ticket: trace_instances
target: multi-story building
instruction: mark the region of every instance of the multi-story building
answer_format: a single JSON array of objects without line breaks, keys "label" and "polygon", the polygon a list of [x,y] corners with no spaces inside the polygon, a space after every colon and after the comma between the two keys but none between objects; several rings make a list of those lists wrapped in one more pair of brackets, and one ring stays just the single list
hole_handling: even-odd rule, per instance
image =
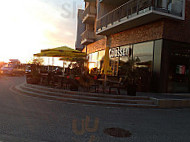
[{"label": "multi-story building", "polygon": [[[85,46],[85,48],[83,50],[85,53],[86,51],[89,56],[89,67],[91,68],[96,67],[101,68],[103,62],[102,60],[100,65],[100,59],[98,63],[97,59],[98,57],[98,52],[95,52],[91,54],[89,54],[88,50],[91,48],[87,47],[93,43],[95,43],[100,40],[101,40],[103,36],[101,35],[97,35],[96,33],[96,29],[97,11],[98,1],[94,0],[86,0],[85,3],[85,9],[83,13],[83,19],[82,21],[85,26],[85,31],[81,34],[82,40],[81,39],[81,44]],[[104,53],[105,51],[102,51],[101,54],[103,57],[105,53]],[[97,51],[99,51],[99,49],[94,49]],[[104,50],[104,47],[103,48]]]},{"label": "multi-story building", "polygon": [[[82,44],[85,44],[85,51],[89,56],[90,62],[95,62],[95,67],[100,68],[106,47],[110,47],[110,63],[113,71],[113,75],[119,76],[123,74],[120,68],[130,60],[135,61],[135,67],[139,69],[143,75],[141,83],[141,87],[139,87],[139,91],[173,92],[188,92],[190,87],[190,33],[190,0],[112,0],[89,0],[85,0],[86,4],[85,12],[87,16],[84,16],[83,21],[87,21],[91,24],[94,24],[92,29],[87,23],[86,28],[88,32],[95,30],[95,36],[93,32],[93,39],[87,34],[83,33]],[[90,15],[89,5],[92,3],[96,5],[96,11],[94,15]],[[101,35],[97,39],[96,35]],[[94,19],[88,21],[89,18]]]},{"label": "multi-story building", "polygon": [[85,46],[81,44],[81,40],[82,40],[81,34],[84,32],[85,28],[85,26],[82,22],[83,18],[83,14],[84,10],[80,9],[78,9],[78,17],[77,30],[77,34],[75,46],[75,49],[78,50],[82,51],[84,47]]}]

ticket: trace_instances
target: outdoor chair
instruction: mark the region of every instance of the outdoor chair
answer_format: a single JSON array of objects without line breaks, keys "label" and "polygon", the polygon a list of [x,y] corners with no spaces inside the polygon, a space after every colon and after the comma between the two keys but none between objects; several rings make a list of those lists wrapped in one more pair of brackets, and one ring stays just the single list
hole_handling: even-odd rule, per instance
[{"label": "outdoor chair", "polygon": [[94,79],[93,83],[90,85],[90,88],[94,88],[94,92],[97,93],[99,92],[99,87],[100,85],[97,79]]},{"label": "outdoor chair", "polygon": [[70,88],[70,83],[71,85],[70,79],[67,77],[63,78],[62,77],[61,84],[61,88],[62,86],[64,90],[65,88],[65,90]]},{"label": "outdoor chair", "polygon": [[108,81],[109,83],[109,94],[111,94],[112,89],[117,89],[118,94],[120,95],[121,94],[120,91],[122,89],[126,89],[127,87],[126,83],[126,79],[124,78],[119,78],[119,79],[118,83],[117,81]]}]

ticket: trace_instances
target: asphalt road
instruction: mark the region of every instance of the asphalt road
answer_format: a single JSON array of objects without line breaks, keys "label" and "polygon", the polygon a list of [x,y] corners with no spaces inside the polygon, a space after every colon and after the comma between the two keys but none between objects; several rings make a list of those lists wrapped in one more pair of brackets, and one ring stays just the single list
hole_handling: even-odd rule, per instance
[{"label": "asphalt road", "polygon": [[[15,94],[9,90],[11,86],[17,85],[25,81],[24,77],[0,77],[0,142],[16,142],[14,141],[23,142],[33,141],[64,142],[190,142],[190,109],[147,109],[125,108],[115,108],[99,106],[92,106],[77,104],[68,104],[57,101],[53,101],[21,95]],[[103,131],[107,128],[113,128],[111,127],[122,128],[130,131],[132,135],[126,138],[117,138],[106,135]]]}]

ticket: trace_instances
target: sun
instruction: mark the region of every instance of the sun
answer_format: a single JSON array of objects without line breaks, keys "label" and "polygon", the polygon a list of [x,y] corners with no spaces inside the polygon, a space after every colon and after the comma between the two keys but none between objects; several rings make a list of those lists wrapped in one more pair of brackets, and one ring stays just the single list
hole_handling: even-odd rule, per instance
[{"label": "sun", "polygon": [[2,1],[0,7],[1,24],[0,27],[0,40],[1,38],[0,47],[0,61],[6,61],[11,58],[18,58],[23,61],[27,59],[32,57],[33,54],[39,51],[44,48],[48,48],[52,45],[57,45],[51,41],[53,40],[48,38],[47,33],[49,32],[54,33],[58,32],[54,22],[50,20],[54,18],[47,18],[49,17],[44,18],[46,14],[52,17],[53,17],[53,15],[49,13],[55,13],[54,9],[51,8],[46,5],[38,0],[33,0],[32,2],[28,0],[8,0],[6,1]]},{"label": "sun", "polygon": [[72,48],[74,48],[75,41],[76,37],[75,38],[76,30],[76,19],[64,19],[61,15],[62,11],[61,6],[64,3],[60,1],[53,1],[49,2],[42,0],[8,0],[4,1],[1,1],[0,10],[1,21],[0,28],[0,40],[1,38],[0,47],[0,61],[7,61],[10,59],[18,59],[22,62],[26,62],[26,61],[31,59],[35,53],[39,53],[41,49],[53,48],[61,46],[66,45]]}]

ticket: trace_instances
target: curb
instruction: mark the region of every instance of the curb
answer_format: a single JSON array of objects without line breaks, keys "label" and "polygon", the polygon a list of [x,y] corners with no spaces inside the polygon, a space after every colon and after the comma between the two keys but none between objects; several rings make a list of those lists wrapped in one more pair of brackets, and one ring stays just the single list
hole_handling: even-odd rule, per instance
[{"label": "curb", "polygon": [[51,88],[42,86],[36,85],[23,84],[24,86],[36,89],[44,90],[46,91],[61,93],[75,95],[88,96],[92,96],[102,98],[106,98],[121,99],[127,99],[142,100],[150,100],[150,97],[142,96],[132,96],[116,95],[107,94],[97,93],[99,94],[94,93],[82,92],[77,91],[76,93],[76,91],[72,91],[59,89]]},{"label": "curb", "polygon": [[190,99],[158,99],[153,97],[139,96],[128,96],[104,94],[99,94],[83,92],[78,92],[65,90],[50,88],[42,86],[27,84],[22,84],[17,86],[13,88],[13,91],[25,95],[42,98],[52,100],[67,102],[74,103],[98,105],[109,106],[129,107],[146,108],[158,108],[162,109],[173,108],[190,108]]},{"label": "curb", "polygon": [[[88,96],[86,100],[78,98],[80,99],[78,99],[70,97],[65,97],[57,96],[50,94],[52,95],[43,94],[35,92],[27,91],[29,90],[22,89],[22,85],[18,85],[20,86],[13,87],[12,90],[13,92],[17,94],[30,96],[35,97],[51,100],[60,101],[68,103],[76,103],[90,105],[98,105],[112,107],[128,107],[145,108],[157,108],[159,107],[153,104],[135,104],[131,102],[132,103],[127,103],[120,101],[122,102],[118,102],[117,103],[118,99],[112,100],[101,100],[99,97],[97,101],[97,97],[95,100],[88,100],[89,98]],[[131,100],[127,100],[125,101],[129,101]],[[150,100],[149,100],[150,102],[152,101]],[[137,101],[139,100],[134,100]],[[147,101],[146,99],[145,101]]]}]

